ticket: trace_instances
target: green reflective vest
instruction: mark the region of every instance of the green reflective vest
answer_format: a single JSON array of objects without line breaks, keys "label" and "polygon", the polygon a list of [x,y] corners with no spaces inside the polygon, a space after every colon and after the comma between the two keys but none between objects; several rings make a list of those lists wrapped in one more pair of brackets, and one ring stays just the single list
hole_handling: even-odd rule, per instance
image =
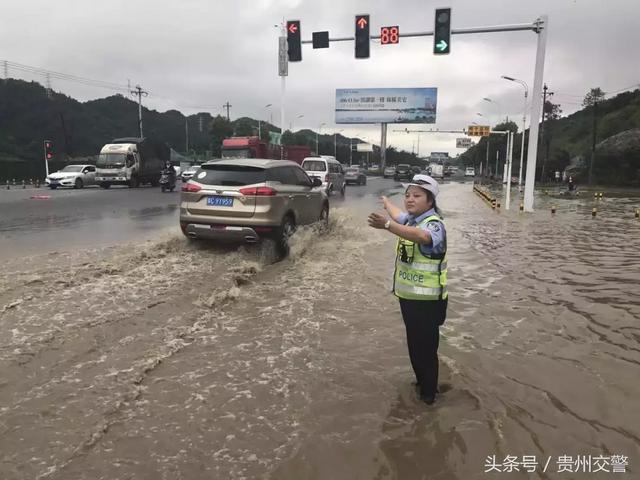
[{"label": "green reflective vest", "polygon": [[[419,245],[399,237],[396,248],[396,257],[394,279],[394,293],[398,298],[416,300],[439,300],[446,299],[448,295],[447,288],[447,254],[426,256],[420,251]],[[438,215],[432,215],[421,221],[417,226],[422,226],[431,221],[443,221]]]}]

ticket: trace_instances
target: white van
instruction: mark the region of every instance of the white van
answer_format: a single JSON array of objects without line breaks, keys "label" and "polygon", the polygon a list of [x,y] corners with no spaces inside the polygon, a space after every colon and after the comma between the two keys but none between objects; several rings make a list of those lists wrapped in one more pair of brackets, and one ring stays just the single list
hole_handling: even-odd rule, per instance
[{"label": "white van", "polygon": [[334,192],[340,192],[344,197],[346,185],[344,171],[342,166],[334,157],[328,156],[322,156],[320,157],[308,157],[304,159],[301,165],[310,177],[318,177],[322,182],[322,186],[329,196]]}]

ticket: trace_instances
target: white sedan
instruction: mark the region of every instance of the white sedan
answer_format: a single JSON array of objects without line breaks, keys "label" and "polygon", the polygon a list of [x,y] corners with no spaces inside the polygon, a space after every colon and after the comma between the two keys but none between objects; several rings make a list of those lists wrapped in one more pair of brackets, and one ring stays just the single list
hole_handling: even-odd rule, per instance
[{"label": "white sedan", "polygon": [[93,165],[67,165],[61,170],[48,175],[45,181],[46,185],[53,189],[60,187],[70,187],[78,189],[82,188],[86,186],[95,184],[95,177],[96,167]]}]

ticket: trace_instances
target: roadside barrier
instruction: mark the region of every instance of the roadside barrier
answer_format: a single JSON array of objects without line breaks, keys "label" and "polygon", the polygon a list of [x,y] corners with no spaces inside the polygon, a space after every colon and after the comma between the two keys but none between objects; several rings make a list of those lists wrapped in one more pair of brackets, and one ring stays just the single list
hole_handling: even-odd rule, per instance
[{"label": "roadside barrier", "polygon": [[495,204],[496,200],[487,192],[475,184],[473,189],[475,193],[479,195],[480,197],[488,203],[492,205],[492,208],[495,208]]},{"label": "roadside barrier", "polygon": [[[483,199],[494,211],[501,208],[501,204],[499,200],[491,195],[489,192],[483,189],[478,185],[474,183],[473,191]],[[594,192],[594,200],[599,200],[605,197],[604,196],[605,192]],[[596,218],[599,210],[594,206],[592,209],[591,214],[592,218]],[[634,216],[636,219],[640,219],[640,208],[634,208]],[[551,214],[554,215],[559,211],[557,207],[554,203],[551,207]],[[519,205],[519,211],[524,213],[524,205],[521,201]],[[560,212],[562,213],[563,208],[560,208]]]}]

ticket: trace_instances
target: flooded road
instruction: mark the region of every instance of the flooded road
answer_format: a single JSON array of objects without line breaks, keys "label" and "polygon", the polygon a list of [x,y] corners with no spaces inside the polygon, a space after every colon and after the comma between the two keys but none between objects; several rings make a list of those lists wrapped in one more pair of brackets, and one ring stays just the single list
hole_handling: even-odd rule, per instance
[{"label": "flooded road", "polygon": [[[394,182],[374,179],[368,187],[332,204],[330,233],[321,236],[309,229],[295,235],[290,258],[274,265],[268,248],[225,248],[187,241],[170,225],[158,239],[122,246],[77,250],[4,260],[0,287],[0,479],[200,479],[204,478],[353,479],[609,478],[613,473],[559,473],[559,456],[629,457],[624,478],[638,478],[640,455],[640,222],[632,217],[635,198],[601,199],[598,218],[591,218],[592,199],[568,199],[552,218],[545,197],[534,215],[492,211],[473,192],[470,184],[445,183],[439,198],[449,237],[450,302],[448,318],[442,330],[440,396],[429,408],[415,395],[398,303],[390,292],[394,239],[386,232],[366,228],[366,214],[376,207],[379,193],[401,193]],[[535,472],[485,473],[488,455],[502,463],[506,457],[536,456]],[[401,194],[390,197],[400,206]]]}]

